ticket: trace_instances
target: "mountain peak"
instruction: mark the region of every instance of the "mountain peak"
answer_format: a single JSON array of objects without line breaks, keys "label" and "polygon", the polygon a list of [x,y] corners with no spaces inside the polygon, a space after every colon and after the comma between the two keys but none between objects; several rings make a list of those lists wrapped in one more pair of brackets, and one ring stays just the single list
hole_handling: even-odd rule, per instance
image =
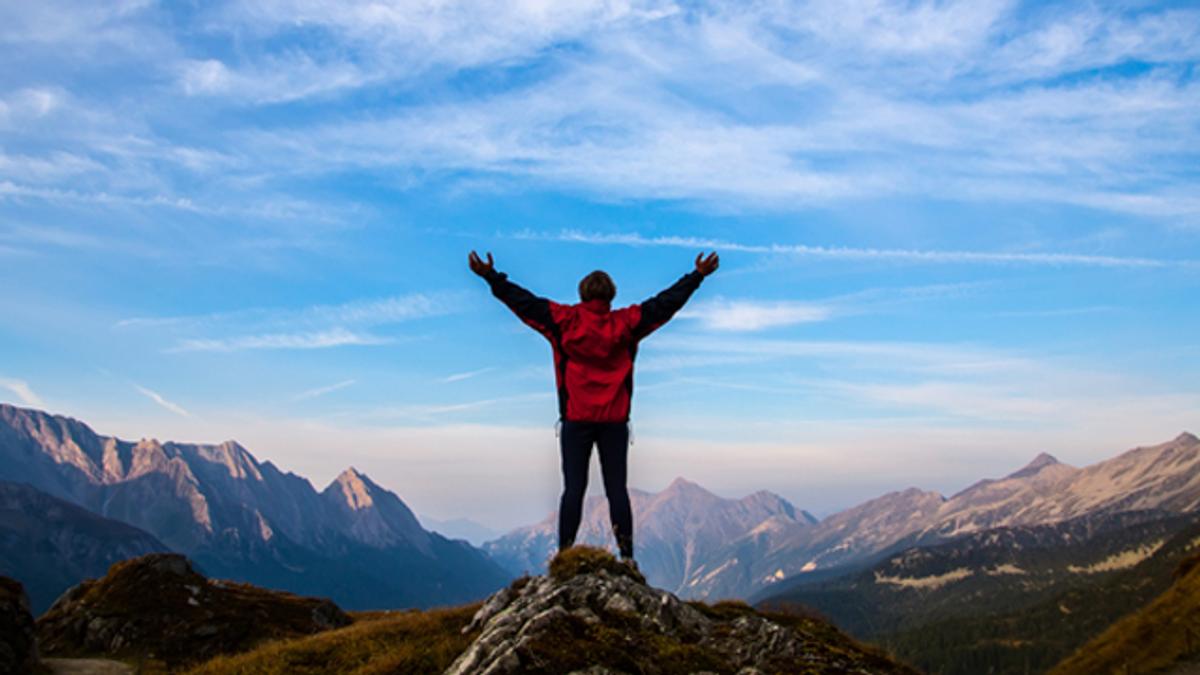
[{"label": "mountain peak", "polygon": [[677,476],[669,485],[667,489],[669,490],[674,489],[685,489],[700,488],[702,489],[700,485],[681,476]]},{"label": "mountain peak", "polygon": [[660,496],[671,497],[687,496],[717,498],[714,494],[704,487],[681,476],[674,479],[667,488],[660,493]]},{"label": "mountain peak", "polygon": [[1178,444],[1187,445],[1195,445],[1200,444],[1200,438],[1190,432],[1184,431],[1175,438],[1173,442]]},{"label": "mountain peak", "polygon": [[378,487],[364,474],[353,467],[349,467],[340,474],[327,489],[326,492],[334,491],[340,492],[347,506],[354,510],[358,510],[372,507],[375,502],[373,495]]},{"label": "mountain peak", "polygon": [[1034,459],[1022,468],[1006,477],[1008,479],[1029,477],[1035,475],[1046,467],[1060,464],[1059,460],[1046,452],[1041,452]]},{"label": "mountain peak", "polygon": [[366,475],[361,472],[351,465],[338,475],[335,481],[339,483],[346,482],[360,482],[369,481]]}]

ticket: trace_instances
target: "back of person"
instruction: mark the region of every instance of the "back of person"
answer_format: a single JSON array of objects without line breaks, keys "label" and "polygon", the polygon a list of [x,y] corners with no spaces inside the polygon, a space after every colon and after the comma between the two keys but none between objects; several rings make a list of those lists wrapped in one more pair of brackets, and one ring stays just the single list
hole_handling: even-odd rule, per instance
[{"label": "back of person", "polygon": [[555,319],[561,333],[561,383],[566,401],[562,417],[567,420],[608,421],[623,421],[628,418],[632,393],[632,377],[636,346],[633,329],[640,311],[633,307],[610,311],[607,304],[598,299],[569,306],[560,306]]}]

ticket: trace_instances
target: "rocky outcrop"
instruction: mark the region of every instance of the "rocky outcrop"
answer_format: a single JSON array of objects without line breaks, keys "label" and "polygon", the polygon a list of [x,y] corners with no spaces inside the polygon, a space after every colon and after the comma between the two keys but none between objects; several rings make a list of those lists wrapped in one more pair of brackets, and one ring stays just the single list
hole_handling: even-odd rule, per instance
[{"label": "rocky outcrop", "polygon": [[66,656],[85,655],[135,656],[158,659],[172,666],[203,661],[216,655],[246,651],[262,641],[305,635],[350,624],[351,619],[329,600],[302,597],[230,582],[211,580],[196,572],[184,556],[173,554],[155,554],[115,564],[104,578],[83,583],[67,591],[37,622],[39,639],[45,654]]},{"label": "rocky outcrop", "polygon": [[523,579],[490,597],[463,632],[480,631],[478,637],[446,671],[447,675],[530,673],[644,673],[648,674],[797,672],[818,673],[912,673],[910,669],[853,642],[819,619],[784,614],[764,615],[741,603],[720,603],[714,606],[684,602],[672,594],[647,586],[639,574],[598,549],[574,549],[558,557],[547,576]]},{"label": "rocky outcrop", "polygon": [[37,672],[38,660],[35,626],[26,594],[20,583],[6,577],[0,577],[0,675],[16,675]]}]

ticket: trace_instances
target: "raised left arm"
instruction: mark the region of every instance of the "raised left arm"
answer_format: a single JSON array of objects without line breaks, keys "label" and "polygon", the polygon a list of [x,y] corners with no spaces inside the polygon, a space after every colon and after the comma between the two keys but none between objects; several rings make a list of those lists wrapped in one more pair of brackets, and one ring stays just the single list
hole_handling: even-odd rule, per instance
[{"label": "raised left arm", "polygon": [[523,322],[549,338],[556,329],[551,310],[551,300],[537,296],[519,285],[508,280],[507,275],[494,269],[494,261],[490,252],[485,263],[473,250],[469,257],[469,264],[473,272],[485,279],[488,283],[494,296],[506,305]]}]

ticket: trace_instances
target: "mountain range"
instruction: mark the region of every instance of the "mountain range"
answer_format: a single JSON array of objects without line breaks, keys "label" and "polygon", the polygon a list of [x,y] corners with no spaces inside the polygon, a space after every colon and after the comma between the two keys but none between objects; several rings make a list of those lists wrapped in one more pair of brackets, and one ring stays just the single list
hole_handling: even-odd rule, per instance
[{"label": "mountain range", "polygon": [[[1200,507],[1200,440],[1187,432],[1166,443],[1133,449],[1116,457],[1082,468],[1069,466],[1044,453],[1004,478],[983,480],[947,498],[939,493],[912,488],[889,493],[816,521],[778,497],[764,493],[745,498],[763,507],[735,510],[746,517],[732,520],[736,527],[713,528],[721,535],[697,542],[695,532],[708,532],[704,526],[691,529],[655,524],[664,501],[707,508],[705,501],[667,500],[663,496],[687,491],[669,489],[657,496],[641,494],[634,498],[636,540],[651,559],[653,547],[669,548],[688,562],[670,569],[670,574],[651,572],[650,577],[686,597],[701,599],[746,598],[762,594],[786,579],[819,579],[877,560],[902,547],[929,545],[996,528],[1057,523],[1089,515],[1135,511],[1191,512]],[[483,547],[510,570],[544,561],[553,515],[534,527],[520,529]],[[589,505],[587,541],[604,541],[608,523],[598,500]],[[712,496],[708,503],[728,506],[737,502]]]},{"label": "mountain range", "polygon": [[[917,663],[939,672],[972,672],[985,652],[999,664],[1049,663],[1169,585],[1172,566],[1200,545],[1200,439],[1186,432],[1168,442],[1139,448],[1083,468],[1071,467],[1044,453],[1008,476],[980,481],[949,497],[915,488],[892,492],[819,520],[765,490],[737,499],[721,497],[681,477],[659,493],[632,490],[638,562],[650,583],[687,599],[741,598],[761,603],[801,603],[827,613],[857,636],[883,640]],[[487,542],[480,549],[427,530],[401,499],[351,467],[319,492],[306,479],[256,459],[236,442],[207,445],[108,438],[73,419],[0,404],[0,482],[0,562],[28,584],[42,606],[59,588],[121,557],[165,549],[186,554],[207,574],[334,599],[347,608],[430,606],[476,600],[520,574],[542,572],[556,545],[556,514]],[[605,498],[588,498],[579,543],[612,545]],[[973,650],[950,648],[949,635]]]},{"label": "mountain range", "polygon": [[402,500],[354,469],[348,469],[318,493],[305,478],[278,470],[271,462],[258,462],[245,448],[231,441],[215,445],[187,444],[144,439],[134,442],[98,435],[81,421],[0,403],[0,480],[25,483],[48,495],[76,505],[99,516],[131,525],[148,533],[174,551],[187,554],[209,574],[307,594],[328,596],[349,608],[425,606],[470,601],[503,586],[509,575],[471,545],[426,531]]},{"label": "mountain range", "polygon": [[[842,600],[875,596],[868,604],[887,615],[889,607],[877,603],[896,602],[898,606],[928,605],[931,610],[902,623],[890,632],[875,632],[874,640],[928,672],[949,675],[971,675],[983,671],[1001,675],[1043,671],[1167,589],[1182,561],[1195,556],[1200,545],[1200,514],[1194,512],[1112,530],[1093,538],[1066,539],[1043,550],[1027,552],[1026,575],[1004,575],[1005,584],[990,589],[976,585],[981,577],[978,566],[966,565],[974,574],[933,589],[910,589],[884,593],[860,585]],[[920,561],[910,569],[914,577],[924,576]],[[960,600],[957,609],[947,600],[956,595]],[[1060,526],[1039,526],[1051,532]]]},{"label": "mountain range", "polygon": [[[636,556],[640,568],[652,585],[677,593],[688,590],[690,580],[710,569],[728,547],[728,543],[756,533],[779,529],[812,527],[817,521],[811,514],[800,510],[778,495],[763,490],[737,500],[722,498],[683,478],[678,478],[659,493],[629,490],[635,521]],[[484,545],[484,550],[512,574],[539,574],[545,571],[547,562],[557,548],[557,515],[553,513],[537,524],[517,529]],[[606,497],[590,496],[585,502],[584,516],[577,538],[578,543],[604,547],[613,543]]]},{"label": "mountain range", "polygon": [[0,569],[5,575],[22,580],[35,613],[44,610],[63,592],[83,579],[100,577],[116,562],[150,553],[169,551],[168,547],[152,535],[128,524],[97,515],[79,506],[46,494],[27,484],[0,481]]}]

